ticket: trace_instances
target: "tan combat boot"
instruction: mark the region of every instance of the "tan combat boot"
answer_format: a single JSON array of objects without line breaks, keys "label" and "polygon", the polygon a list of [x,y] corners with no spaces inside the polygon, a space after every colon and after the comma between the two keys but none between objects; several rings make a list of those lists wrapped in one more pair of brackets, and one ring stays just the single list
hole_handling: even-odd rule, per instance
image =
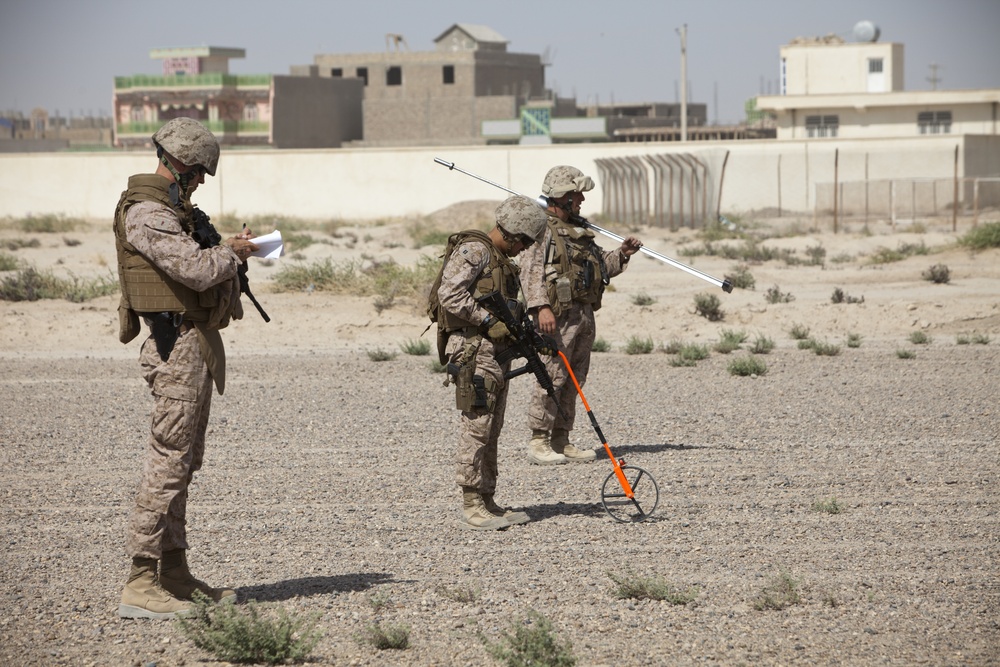
[{"label": "tan combat boot", "polygon": [[570,462],[577,462],[588,463],[593,462],[596,458],[596,452],[592,450],[581,450],[571,443],[569,441],[568,431],[564,429],[554,429],[552,433],[551,442],[551,447],[554,452],[562,454]]},{"label": "tan combat boot", "polygon": [[550,445],[549,434],[546,430],[535,429],[528,446],[528,453],[527,458],[530,463],[538,465],[554,465],[567,463],[567,459],[563,454],[554,452]]},{"label": "tan combat boot", "polygon": [[133,558],[130,574],[122,594],[118,612],[121,618],[145,618],[158,620],[169,619],[188,612],[192,609],[192,603],[178,599],[160,586],[157,575],[157,560],[150,558]]},{"label": "tan combat boot", "polygon": [[483,498],[478,491],[472,487],[463,487],[463,506],[461,528],[473,530],[498,530],[507,528],[511,525],[506,518],[492,514],[485,506]]},{"label": "tan combat boot", "polygon": [[509,524],[514,525],[518,525],[526,523],[530,521],[530,517],[524,512],[514,511],[497,504],[494,499],[494,494],[481,494],[485,507],[492,515],[506,519]]},{"label": "tan combat boot", "polygon": [[162,587],[176,598],[183,600],[190,600],[195,590],[199,591],[216,602],[236,602],[236,591],[226,588],[214,588],[205,583],[193,577],[189,570],[186,560],[186,552],[183,548],[164,552],[160,562],[159,582]]}]

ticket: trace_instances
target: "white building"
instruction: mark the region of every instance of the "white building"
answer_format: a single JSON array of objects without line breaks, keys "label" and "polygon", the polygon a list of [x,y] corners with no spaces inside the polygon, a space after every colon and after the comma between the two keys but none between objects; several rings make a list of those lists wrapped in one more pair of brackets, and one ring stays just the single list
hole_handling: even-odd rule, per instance
[{"label": "white building", "polygon": [[[870,41],[849,43],[838,37],[794,40],[780,49],[781,95],[757,97],[757,109],[775,114],[778,139],[883,138],[944,134],[965,135],[997,135],[1000,128],[1000,89],[949,91],[903,91],[903,44]],[[877,28],[871,39],[877,39]]]}]

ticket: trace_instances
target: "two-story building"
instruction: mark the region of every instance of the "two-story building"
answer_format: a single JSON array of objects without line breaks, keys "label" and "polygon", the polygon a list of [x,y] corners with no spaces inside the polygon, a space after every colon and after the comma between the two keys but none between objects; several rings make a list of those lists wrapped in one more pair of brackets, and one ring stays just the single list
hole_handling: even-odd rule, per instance
[{"label": "two-story building", "polygon": [[780,48],[780,95],[757,97],[756,109],[774,114],[778,139],[881,138],[945,134],[968,135],[996,135],[999,128],[1000,89],[941,91],[904,91],[904,51],[902,43],[877,43],[877,29],[869,41],[848,42],[837,36],[797,39]]},{"label": "two-story building", "polygon": [[296,148],[339,147],[343,142],[362,138],[361,109],[362,86],[359,81],[265,74],[253,75],[229,74],[229,59],[245,57],[245,49],[207,46],[153,49],[149,56],[163,61],[162,75],[119,76],[115,78],[113,103],[114,145],[126,148],[150,145],[150,136],[164,123],[176,117],[191,117],[205,124],[225,146]]}]

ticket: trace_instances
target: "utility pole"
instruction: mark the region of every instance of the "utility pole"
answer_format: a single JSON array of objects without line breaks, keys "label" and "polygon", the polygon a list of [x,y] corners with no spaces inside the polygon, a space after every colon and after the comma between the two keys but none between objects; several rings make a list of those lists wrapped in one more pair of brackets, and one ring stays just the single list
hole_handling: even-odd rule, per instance
[{"label": "utility pole", "polygon": [[686,56],[686,37],[687,27],[685,23],[681,28],[676,30],[680,36],[681,42],[681,80],[680,89],[681,111],[681,140],[686,142],[688,138],[687,127],[687,89]]},{"label": "utility pole", "polygon": [[927,81],[932,84],[932,90],[937,90],[937,85],[941,80],[937,73],[940,66],[935,63],[931,63],[929,67],[931,71],[931,76],[927,77]]}]

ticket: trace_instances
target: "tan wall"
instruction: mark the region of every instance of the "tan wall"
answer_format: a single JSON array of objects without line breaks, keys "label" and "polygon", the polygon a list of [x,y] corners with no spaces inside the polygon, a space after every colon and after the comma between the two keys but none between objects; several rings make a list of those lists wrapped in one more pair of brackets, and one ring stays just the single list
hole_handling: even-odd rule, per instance
[{"label": "tan wall", "polygon": [[785,112],[778,115],[777,124],[777,139],[798,139],[806,137],[805,117],[815,115],[837,115],[839,119],[838,139],[872,139],[919,136],[918,113],[928,111],[948,111],[952,113],[952,122],[950,134],[954,137],[970,134],[995,134],[998,130],[995,114],[995,102],[976,103],[944,103],[891,107],[874,107],[862,110],[846,106],[835,106],[817,109],[798,109],[793,113]]},{"label": "tan wall", "polygon": [[[903,91],[903,45],[890,43],[845,43],[841,44],[816,44],[788,45],[781,48],[780,53],[786,64],[786,95],[807,95]],[[880,90],[868,90],[869,73],[867,61],[871,58],[883,58],[884,87]]]},{"label": "tan wall", "polygon": [[[839,181],[864,180],[867,166],[868,179],[907,178],[949,178],[953,175],[955,146],[960,146],[960,176],[1000,176],[996,137],[941,136],[921,138],[824,142],[772,141],[623,144],[564,144],[545,146],[515,146],[428,148],[384,148],[268,151],[246,150],[223,152],[218,174],[199,189],[196,202],[213,216],[222,213],[257,215],[274,213],[311,218],[375,219],[389,216],[424,215],[465,199],[503,199],[504,191],[433,163],[436,156],[455,163],[460,168],[530,196],[537,196],[544,175],[552,165],[571,164],[596,177],[595,159],[680,152],[730,152],[723,181],[721,203],[722,212],[738,212],[780,207],[785,211],[809,213],[813,210],[817,185],[834,180],[834,150],[839,149]],[[115,204],[130,174],[153,171],[157,163],[152,153],[32,154],[0,154],[0,216],[59,214],[111,220]],[[604,207],[601,184],[588,194],[587,213],[598,212]]]}]

